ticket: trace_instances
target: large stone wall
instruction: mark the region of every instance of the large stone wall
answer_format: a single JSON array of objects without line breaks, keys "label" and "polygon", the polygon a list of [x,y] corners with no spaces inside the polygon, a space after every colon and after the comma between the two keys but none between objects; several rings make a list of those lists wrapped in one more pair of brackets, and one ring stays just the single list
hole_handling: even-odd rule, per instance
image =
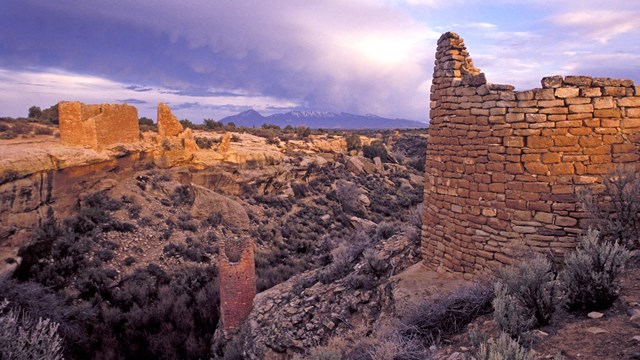
[{"label": "large stone wall", "polygon": [[250,313],[253,307],[253,301],[256,294],[256,282],[254,252],[254,245],[250,238],[242,238],[240,239],[229,239],[221,242],[219,252],[220,256],[219,265],[220,299],[220,309],[223,328],[225,333],[233,333],[240,329],[241,325]]},{"label": "large stone wall", "polygon": [[88,105],[78,102],[60,102],[58,106],[59,114],[59,123],[61,142],[66,145],[81,146],[101,150],[113,144],[137,142],[139,138],[139,130],[137,108],[124,104],[110,104]]},{"label": "large stone wall", "polygon": [[514,86],[489,84],[480,70],[474,67],[462,39],[456,33],[445,33],[438,42],[432,88],[423,220],[423,258],[428,267],[435,269],[465,273],[469,276],[511,262],[515,244],[523,244],[536,249],[551,250],[560,261],[566,251],[575,247],[577,234],[586,226],[585,216],[577,202],[577,194],[583,187],[602,188],[603,177],[612,172],[619,166],[636,167],[640,158],[640,89],[630,80],[576,76],[542,78],[542,88],[524,91],[514,91]]}]

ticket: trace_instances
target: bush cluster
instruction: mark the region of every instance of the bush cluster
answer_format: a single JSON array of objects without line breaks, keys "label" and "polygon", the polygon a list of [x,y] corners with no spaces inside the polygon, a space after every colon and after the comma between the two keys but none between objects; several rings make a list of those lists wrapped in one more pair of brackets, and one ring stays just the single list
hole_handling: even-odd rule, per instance
[{"label": "bush cluster", "polygon": [[480,315],[491,313],[491,303],[493,299],[493,290],[489,285],[473,284],[473,285],[461,287],[453,293],[432,301],[428,301],[418,304],[401,319],[403,326],[401,332],[404,337],[412,337],[416,336],[422,339],[426,344],[430,345],[459,332],[468,324]]},{"label": "bush cluster", "polygon": [[618,278],[629,256],[629,251],[617,243],[599,240],[599,233],[595,230],[589,230],[581,239],[578,249],[566,257],[564,268],[560,275],[562,287],[567,299],[567,304],[570,309],[579,309],[594,310],[606,308],[612,305],[618,294],[620,283]]},{"label": "bush cluster", "polygon": [[534,354],[520,345],[517,340],[512,339],[509,335],[503,333],[496,339],[490,339],[480,345],[475,357],[478,360],[534,360],[535,358]]},{"label": "bush cluster", "polygon": [[596,194],[589,188],[578,194],[583,207],[594,226],[600,233],[600,237],[611,242],[617,241],[629,248],[635,248],[640,247],[640,175],[634,171],[618,168],[616,172],[605,177],[604,184],[604,191]]},{"label": "bush cluster", "polygon": [[498,274],[498,279],[495,284],[494,317],[502,329],[513,336],[519,336],[521,332],[525,331],[534,326],[543,326],[549,324],[557,304],[557,294],[555,276],[551,262],[541,255],[537,255],[532,260],[520,262],[516,265],[499,269]]},{"label": "bush cluster", "polygon": [[[167,273],[155,264],[134,271],[130,276],[119,278],[118,273],[107,265],[117,244],[101,240],[100,234],[111,221],[111,212],[122,207],[122,202],[107,197],[105,193],[97,193],[84,199],[76,217],[64,221],[63,225],[58,225],[52,217],[43,223],[33,244],[22,251],[23,263],[16,273],[23,283],[7,285],[0,282],[0,291],[11,301],[15,301],[26,310],[41,316],[50,318],[60,324],[59,333],[66,340],[65,356],[69,358],[85,358],[89,354],[96,358],[148,359],[209,358],[211,340],[219,320],[218,303],[217,268],[213,266],[186,267],[175,273]],[[209,255],[218,250],[199,241],[188,239],[186,245],[167,249],[192,261],[208,262]],[[49,288],[52,294],[37,289],[38,295],[34,295],[36,283]],[[136,261],[131,258],[124,262],[129,265]]]},{"label": "bush cluster", "polygon": [[37,321],[20,310],[7,310],[8,301],[5,300],[0,303],[0,359],[13,359],[17,360],[26,359],[59,360],[63,359],[62,352],[62,339],[58,334],[58,324],[53,322],[49,319],[39,318]]}]

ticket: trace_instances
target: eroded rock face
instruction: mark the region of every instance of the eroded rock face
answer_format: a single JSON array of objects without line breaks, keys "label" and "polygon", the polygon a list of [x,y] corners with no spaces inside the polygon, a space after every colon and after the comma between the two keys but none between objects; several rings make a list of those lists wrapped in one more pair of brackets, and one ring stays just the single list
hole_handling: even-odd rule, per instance
[{"label": "eroded rock face", "polygon": [[158,105],[157,113],[158,131],[159,135],[164,136],[178,136],[184,129],[177,119],[172,113],[170,107],[165,104],[161,102]]},{"label": "eroded rock face", "polygon": [[58,106],[59,112],[59,123],[61,142],[66,145],[79,146],[102,150],[114,144],[138,142],[139,136],[138,116],[136,107],[124,104],[109,104],[87,105],[80,102],[60,102]]}]

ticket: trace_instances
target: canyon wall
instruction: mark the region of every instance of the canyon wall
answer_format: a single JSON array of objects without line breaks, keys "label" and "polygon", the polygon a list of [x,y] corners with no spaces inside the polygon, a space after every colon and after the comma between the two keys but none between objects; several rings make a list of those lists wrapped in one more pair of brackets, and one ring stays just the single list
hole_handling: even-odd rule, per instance
[{"label": "canyon wall", "polygon": [[431,105],[426,168],[422,245],[424,263],[432,269],[465,273],[467,277],[511,262],[515,244],[522,244],[539,250],[552,251],[559,261],[566,252],[575,247],[577,235],[586,225],[585,215],[577,203],[577,194],[587,186],[597,191],[602,188],[603,177],[615,171],[618,166],[637,168],[640,157],[640,89],[630,80],[576,76],[555,76],[542,78],[542,88],[515,92],[513,86],[487,83],[485,75],[475,68],[462,38],[454,33],[445,33],[438,42],[431,94]]},{"label": "canyon wall", "polygon": [[113,144],[137,142],[139,138],[139,130],[137,109],[133,106],[122,104],[108,104],[88,105],[78,102],[61,102],[58,104],[60,137],[62,143],[66,145],[79,146],[100,150],[104,149]]}]

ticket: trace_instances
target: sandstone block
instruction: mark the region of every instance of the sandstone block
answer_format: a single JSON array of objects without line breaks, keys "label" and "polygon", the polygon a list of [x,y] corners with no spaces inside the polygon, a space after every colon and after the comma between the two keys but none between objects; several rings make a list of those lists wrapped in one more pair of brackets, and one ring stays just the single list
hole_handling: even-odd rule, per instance
[{"label": "sandstone block", "polygon": [[605,77],[596,77],[594,78],[593,79],[592,86],[598,87],[611,86],[621,86],[624,81],[625,83],[624,79],[611,78]]},{"label": "sandstone block", "polygon": [[518,101],[526,101],[533,100],[535,96],[535,94],[533,90],[529,90],[527,91],[517,92],[516,91],[515,96]]},{"label": "sandstone block", "polygon": [[594,106],[590,104],[584,104],[582,105],[570,105],[569,108],[569,112],[572,113],[589,113],[594,111]]},{"label": "sandstone block", "polygon": [[635,96],[637,97],[629,97],[617,99],[618,106],[623,107],[640,107],[640,96]]},{"label": "sandstone block", "polygon": [[507,163],[505,166],[505,171],[509,174],[522,174],[524,171],[523,165],[520,163]]},{"label": "sandstone block", "polygon": [[626,90],[628,90],[624,87],[604,87],[603,95],[620,97],[622,96],[626,96]]},{"label": "sandstone block", "polygon": [[593,101],[594,109],[610,109],[614,108],[616,104],[613,97],[609,96],[608,97],[604,97],[594,98]]},{"label": "sandstone block", "polygon": [[547,115],[543,114],[525,114],[524,117],[525,121],[529,123],[534,123],[543,122],[547,120]]},{"label": "sandstone block", "polygon": [[564,107],[554,107],[550,108],[543,108],[538,111],[542,114],[568,114],[568,108]]},{"label": "sandstone block", "polygon": [[581,136],[591,135],[593,132],[592,128],[586,127],[579,127],[577,128],[570,128],[569,130],[570,135]]},{"label": "sandstone block", "polygon": [[590,87],[593,81],[593,78],[588,76],[566,76],[564,79],[564,84],[567,85],[572,85],[582,87]]},{"label": "sandstone block", "polygon": [[640,118],[640,108],[627,108],[626,111],[626,116],[629,117],[633,117]]},{"label": "sandstone block", "polygon": [[516,225],[512,226],[512,230],[515,232],[523,234],[529,234],[536,233],[537,231],[536,227],[530,226],[514,226]]},{"label": "sandstone block", "polygon": [[573,127],[580,127],[583,125],[583,121],[579,120],[568,120],[566,121],[560,121],[556,122],[556,126],[560,128],[561,128],[568,127],[566,128]]},{"label": "sandstone block", "polygon": [[577,97],[579,94],[579,89],[577,88],[573,88],[561,87],[563,88],[558,87],[555,91],[555,96],[559,98],[570,98]]},{"label": "sandstone block", "polygon": [[561,162],[561,155],[558,153],[543,153],[542,156],[542,161],[544,164],[557,163]]},{"label": "sandstone block", "polygon": [[555,220],[555,225],[562,226],[571,227],[577,225],[578,221],[574,218],[570,217],[557,216]]},{"label": "sandstone block", "polygon": [[518,101],[517,103],[517,107],[522,108],[529,108],[536,107],[538,104],[538,100],[529,100],[527,101]]},{"label": "sandstone block", "polygon": [[591,88],[581,89],[581,96],[586,97],[598,97],[602,95],[601,89],[598,87],[594,88]]},{"label": "sandstone block", "polygon": [[589,104],[593,101],[592,100],[591,98],[579,97],[575,97],[577,98],[568,98],[564,100],[567,105],[576,105]]},{"label": "sandstone block", "polygon": [[558,164],[551,164],[550,167],[550,171],[551,175],[571,175],[575,173],[575,169],[573,165],[574,164],[566,163],[560,163]]},{"label": "sandstone block", "polygon": [[184,130],[183,126],[179,123],[178,119],[172,114],[170,107],[161,102],[158,105],[157,113],[158,131],[159,135],[164,136],[176,136]]},{"label": "sandstone block", "polygon": [[566,116],[566,120],[573,120],[590,119],[594,116],[592,112],[588,112],[590,113],[578,113],[570,114]]},{"label": "sandstone block", "polygon": [[577,185],[584,185],[593,184],[599,181],[599,178],[595,176],[594,176],[577,175],[573,177],[573,182]]},{"label": "sandstone block", "polygon": [[612,145],[612,153],[616,154],[625,153],[631,153],[635,152],[637,148],[634,144],[627,143],[625,144],[616,144]]},{"label": "sandstone block", "polygon": [[582,136],[584,137],[580,137],[579,143],[581,147],[588,148],[592,148],[597,147],[603,145],[602,137],[598,136],[592,136],[586,137],[588,136]]},{"label": "sandstone block", "polygon": [[534,175],[546,175],[549,170],[548,166],[544,164],[536,162],[532,162],[530,163],[525,163],[524,166],[526,170],[530,173]]},{"label": "sandstone block", "polygon": [[640,154],[634,154],[636,153],[631,154],[627,153],[625,154],[614,154],[613,159],[617,162],[623,162],[621,163],[628,162],[637,162],[640,158]]},{"label": "sandstone block", "polygon": [[555,76],[551,76],[542,78],[541,83],[543,88],[547,89],[550,88],[558,88],[562,86],[563,84],[563,79],[561,75],[557,75]]},{"label": "sandstone block", "polygon": [[525,119],[525,114],[521,113],[508,113],[505,118],[506,122],[510,123],[524,121]]},{"label": "sandstone block", "polygon": [[504,146],[511,147],[523,147],[524,145],[524,138],[520,136],[508,136],[504,138]]},{"label": "sandstone block", "polygon": [[640,127],[640,118],[623,118],[621,122],[621,126],[623,129],[626,128],[633,128]]},{"label": "sandstone block", "polygon": [[540,100],[555,100],[555,93],[553,89],[549,88],[546,88],[542,89],[534,89],[535,99]]},{"label": "sandstone block", "polygon": [[553,223],[554,215],[553,213],[543,212],[536,212],[535,217],[534,215],[534,220],[544,223],[552,224]]},{"label": "sandstone block", "polygon": [[553,146],[553,141],[551,138],[543,136],[531,136],[527,137],[527,146],[531,148],[537,149],[541,149],[548,148],[552,146]]},{"label": "sandstone block", "polygon": [[560,107],[565,105],[564,100],[542,100],[538,101],[538,106],[543,108],[554,107]]}]

